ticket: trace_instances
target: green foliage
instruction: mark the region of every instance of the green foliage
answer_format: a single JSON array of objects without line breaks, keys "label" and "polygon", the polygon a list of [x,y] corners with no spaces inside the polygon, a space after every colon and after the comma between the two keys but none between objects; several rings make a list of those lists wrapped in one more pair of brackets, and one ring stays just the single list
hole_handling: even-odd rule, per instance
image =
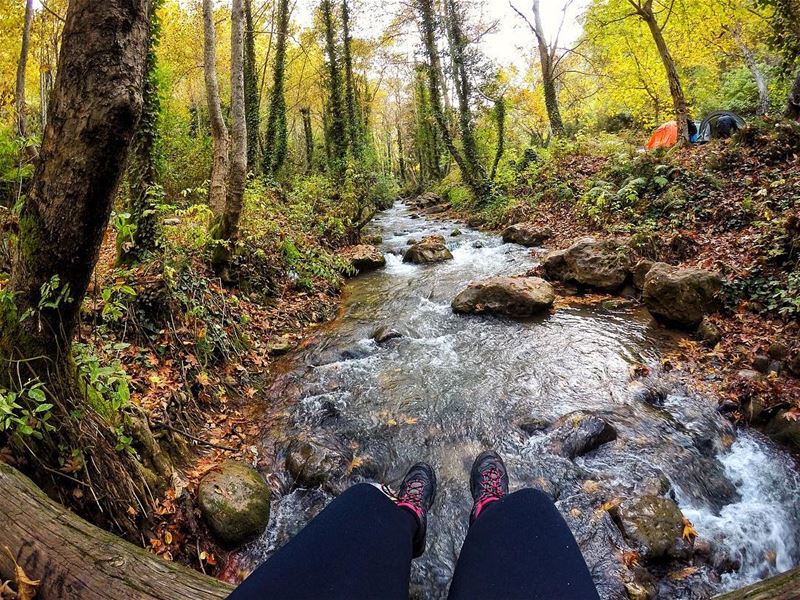
[{"label": "green foliage", "polygon": [[788,319],[795,319],[800,318],[800,270],[794,270],[788,273],[785,278],[766,275],[759,268],[746,277],[727,282],[724,290],[727,305],[730,309],[734,309],[742,299],[750,300],[761,313],[774,313]]},{"label": "green foliage", "polygon": [[22,161],[22,152],[26,144],[26,140],[16,137],[11,127],[0,127],[0,206],[9,207],[14,206],[16,195],[21,189],[25,189],[34,171],[34,164]]},{"label": "green foliage", "polygon": [[13,437],[23,438],[30,437],[37,439],[42,439],[45,432],[56,430],[51,423],[53,403],[48,402],[45,386],[39,379],[25,382],[19,389],[14,391],[0,387],[0,432]]}]

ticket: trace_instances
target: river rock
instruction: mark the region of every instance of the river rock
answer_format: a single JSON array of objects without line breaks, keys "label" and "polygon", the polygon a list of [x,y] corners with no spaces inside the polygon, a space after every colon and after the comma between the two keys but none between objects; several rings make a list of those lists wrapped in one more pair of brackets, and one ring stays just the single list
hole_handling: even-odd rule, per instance
[{"label": "river rock", "polygon": [[633,279],[633,283],[636,290],[641,291],[643,290],[647,274],[648,274],[656,262],[646,259],[638,262],[632,271]]},{"label": "river rock", "polygon": [[718,295],[722,287],[722,280],[719,274],[699,269],[683,269],[662,263],[656,263],[646,277],[643,296],[644,303],[650,312],[657,318],[670,324],[686,328],[697,327],[706,315],[717,310],[719,306]]},{"label": "river rock", "polygon": [[796,451],[800,451],[800,421],[794,420],[796,414],[792,413],[791,414],[784,410],[780,410],[775,415],[770,418],[763,430],[773,439],[792,448]]},{"label": "river rock", "polygon": [[770,368],[771,360],[768,355],[756,355],[753,360],[752,366],[754,370],[758,372],[763,374],[767,374]]},{"label": "river rock", "polygon": [[630,249],[612,240],[596,240],[592,238],[583,238],[567,249],[551,252],[544,258],[543,268],[547,278],[605,291],[616,291],[623,286],[628,277],[631,265]]},{"label": "river rock", "polygon": [[396,330],[392,328],[387,326],[383,326],[374,331],[371,337],[375,342],[379,344],[383,344],[391,340],[396,339],[403,337],[403,334]]},{"label": "river rock", "polygon": [[198,501],[203,517],[216,538],[228,546],[236,546],[255,538],[266,528],[270,513],[270,490],[258,472],[244,464],[232,461],[226,461],[208,473],[200,482],[198,492]]},{"label": "river rock", "polygon": [[460,229],[456,228],[450,233],[451,237],[458,237],[463,235],[462,231]]},{"label": "river rock", "polygon": [[787,361],[787,366],[789,371],[796,377],[800,377],[800,347],[790,352],[789,357]]},{"label": "river rock", "polygon": [[386,260],[382,252],[375,246],[363,244],[363,245],[354,246],[347,249],[343,252],[343,257],[350,262],[353,268],[360,272],[364,272],[380,268],[385,266]]},{"label": "river rock", "polygon": [[532,316],[548,310],[553,304],[555,300],[555,292],[552,286],[542,279],[535,277],[512,278],[508,277],[496,277],[480,281],[473,282],[452,301],[452,308],[454,312],[462,314],[477,313],[488,313],[523,318]]},{"label": "river rock", "polygon": [[787,358],[789,354],[789,350],[788,345],[781,341],[776,341],[771,344],[768,351],[769,357],[775,360],[783,361]]},{"label": "river rock", "polygon": [[520,223],[510,226],[503,231],[502,238],[505,243],[513,243],[528,247],[537,247],[553,236],[553,231],[548,227],[541,227],[528,223]]},{"label": "river rock", "polygon": [[576,411],[562,417],[552,424],[550,428],[551,442],[550,447],[554,453],[572,459],[584,455],[596,449],[602,445],[617,439],[617,432],[613,426],[599,416],[583,411]]},{"label": "river rock", "polygon": [[420,209],[424,209],[441,204],[443,200],[438,194],[429,191],[424,193],[410,201],[409,204]]},{"label": "river rock", "polygon": [[639,550],[640,556],[646,560],[655,560],[667,558],[678,559],[687,559],[691,557],[693,542],[685,540],[683,536],[684,526],[684,517],[679,507],[672,499],[656,496],[646,495],[622,503],[616,512],[617,522],[626,538]]},{"label": "river rock", "polygon": [[454,259],[452,254],[445,244],[444,237],[439,235],[425,237],[419,242],[410,246],[404,255],[403,262],[407,263],[422,264],[436,263]]},{"label": "river rock", "polygon": [[722,333],[718,326],[711,321],[708,317],[705,317],[698,328],[697,333],[698,337],[704,342],[704,344],[710,348],[714,348],[722,339]]},{"label": "river rock", "polygon": [[323,485],[333,478],[344,474],[348,466],[352,461],[352,451],[337,439],[331,436],[305,436],[291,441],[287,449],[286,464],[286,469],[293,477],[297,486],[306,487],[317,487]]}]

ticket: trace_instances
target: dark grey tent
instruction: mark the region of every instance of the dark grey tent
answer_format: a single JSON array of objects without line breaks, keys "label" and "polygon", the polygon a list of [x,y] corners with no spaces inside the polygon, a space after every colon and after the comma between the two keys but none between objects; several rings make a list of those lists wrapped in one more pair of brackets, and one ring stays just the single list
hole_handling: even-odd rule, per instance
[{"label": "dark grey tent", "polygon": [[728,111],[715,111],[707,116],[700,125],[697,140],[698,143],[708,142],[713,139],[722,139],[727,138],[746,126],[746,121],[741,117],[735,113]]}]

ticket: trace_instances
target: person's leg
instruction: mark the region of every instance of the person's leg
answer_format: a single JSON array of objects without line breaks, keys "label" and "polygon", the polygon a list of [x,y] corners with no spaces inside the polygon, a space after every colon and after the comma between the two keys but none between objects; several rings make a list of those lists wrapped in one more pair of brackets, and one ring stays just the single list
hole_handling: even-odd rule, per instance
[{"label": "person's leg", "polygon": [[330,504],[293,539],[253,573],[229,598],[235,600],[367,599],[408,599],[410,566],[414,539],[419,527],[417,519],[411,512],[400,508],[380,490],[368,483],[350,488]]},{"label": "person's leg", "polygon": [[450,590],[449,600],[479,599],[484,600],[595,600],[599,597],[584,559],[569,528],[553,503],[546,494],[536,490],[526,489],[486,504],[470,528],[459,558]]}]

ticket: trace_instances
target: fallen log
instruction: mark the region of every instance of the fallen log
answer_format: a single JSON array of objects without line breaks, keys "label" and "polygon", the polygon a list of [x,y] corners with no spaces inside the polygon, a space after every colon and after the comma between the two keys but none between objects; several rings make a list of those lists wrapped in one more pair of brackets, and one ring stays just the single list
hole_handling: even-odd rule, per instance
[{"label": "fallen log", "polygon": [[98,600],[102,599],[169,600],[214,600],[226,598],[232,591],[231,586],[178,564],[167,561],[87,522],[46,496],[30,479],[11,467],[0,463],[0,580],[15,580],[15,564],[2,547],[7,547],[29,579],[40,580],[37,600]]},{"label": "fallen log", "polygon": [[800,567],[741,589],[715,597],[714,600],[797,600],[800,596]]}]

